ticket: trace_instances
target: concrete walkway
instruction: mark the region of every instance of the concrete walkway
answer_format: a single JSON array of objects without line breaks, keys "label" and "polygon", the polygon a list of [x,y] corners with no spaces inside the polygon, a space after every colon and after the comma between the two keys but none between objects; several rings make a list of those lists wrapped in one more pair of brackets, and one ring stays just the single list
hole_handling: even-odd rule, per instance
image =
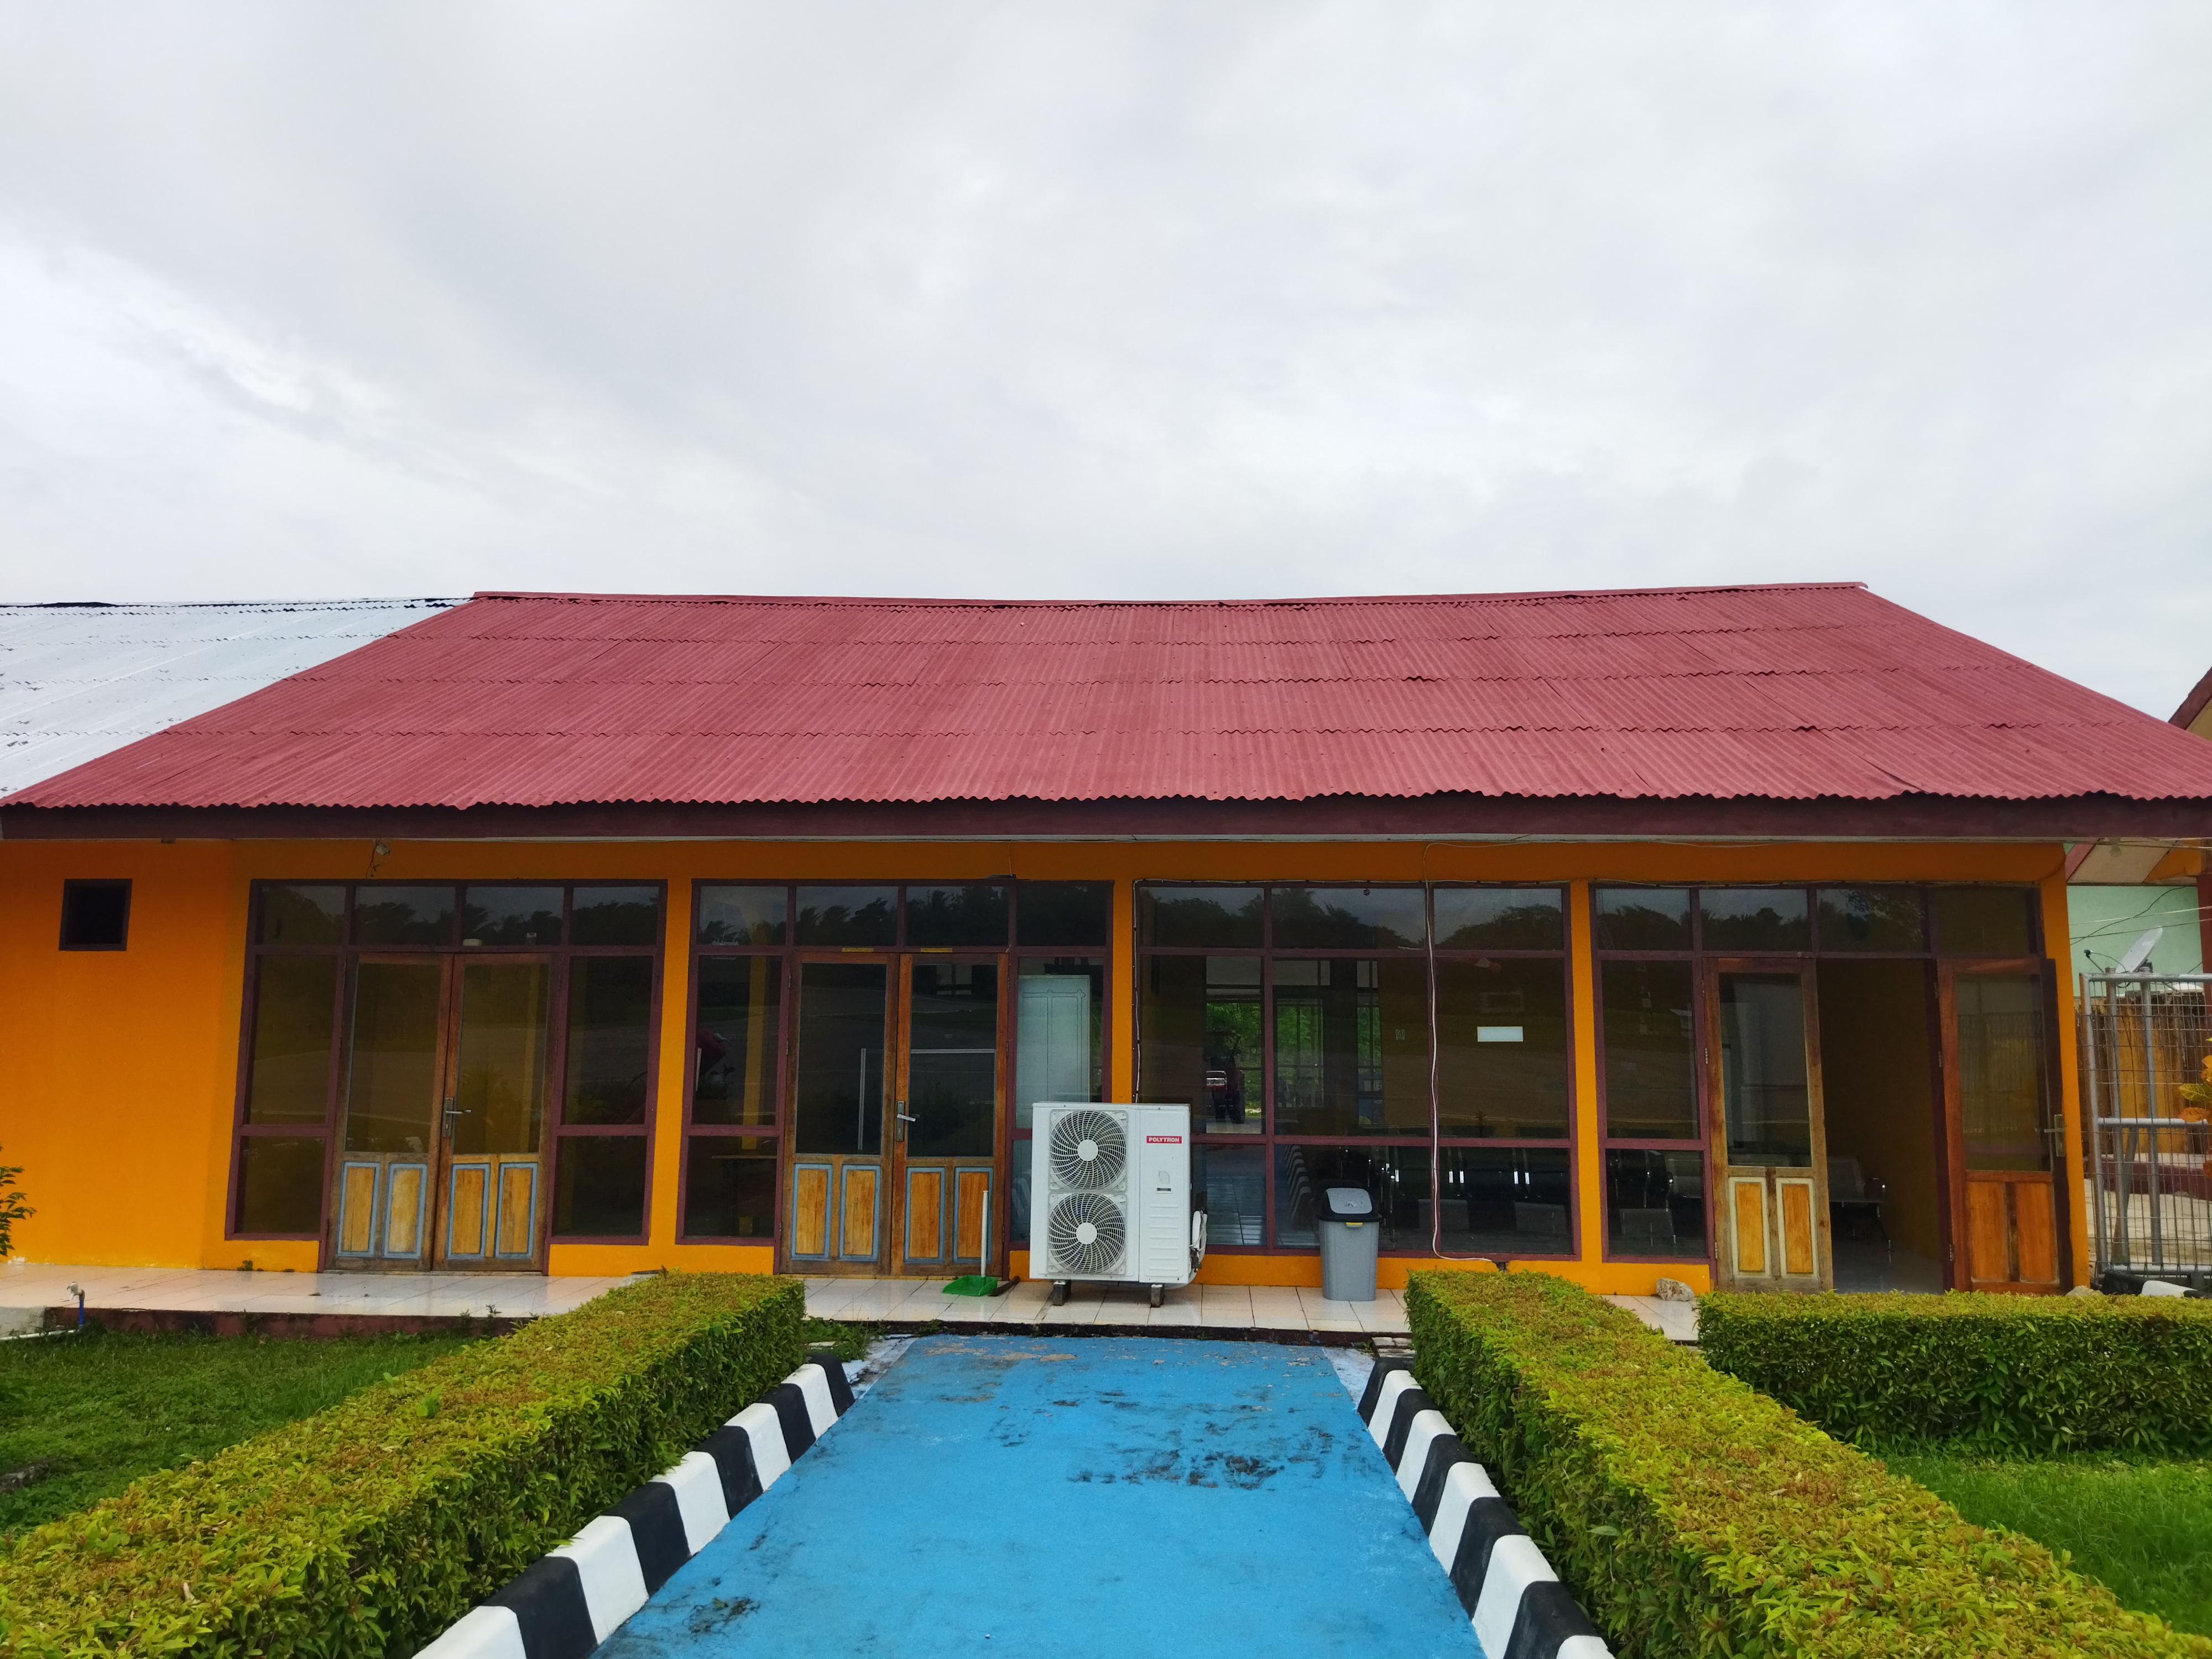
[{"label": "concrete walkway", "polygon": [[499,1316],[524,1318],[568,1311],[627,1279],[508,1273],[310,1273],[10,1263],[0,1267],[0,1315],[75,1305],[74,1285],[82,1288],[88,1310],[142,1310],[153,1311],[427,1317],[483,1316],[495,1308]]},{"label": "concrete walkway", "polygon": [[1027,1335],[937,1336],[918,1341],[786,1476],[724,1529],[599,1651],[603,1659],[738,1659],[742,1656],[1052,1656],[1052,1659],[1388,1655],[1393,1659],[1480,1659],[1468,1617],[1325,1352],[1310,1346],[1115,1338],[1070,1341]]},{"label": "concrete walkway", "polygon": [[[0,1266],[0,1330],[34,1328],[43,1310],[74,1304],[73,1284],[83,1287],[88,1310],[422,1317],[532,1317],[568,1311],[627,1279],[623,1278],[478,1273],[298,1273],[18,1263]],[[1407,1334],[1403,1292],[1383,1289],[1371,1303],[1331,1301],[1312,1288],[1196,1285],[1167,1291],[1164,1307],[1152,1309],[1141,1288],[1078,1285],[1064,1307],[1049,1306],[1046,1281],[1023,1281],[997,1297],[945,1296],[943,1279],[805,1278],[810,1314],[827,1318],[874,1323],[938,1322],[958,1328],[1008,1326],[1104,1326],[1118,1331],[1227,1330],[1346,1342]],[[1674,1340],[1696,1340],[1695,1305],[1619,1296],[1609,1297]]]},{"label": "concrete walkway", "polygon": [[939,1321],[951,1325],[1106,1326],[1119,1329],[1164,1330],[1210,1328],[1358,1338],[1376,1334],[1404,1335],[1407,1331],[1402,1292],[1380,1289],[1373,1303],[1328,1301],[1315,1288],[1193,1285],[1166,1291],[1163,1307],[1152,1309],[1143,1287],[1076,1284],[1065,1306],[1051,1307],[1048,1281],[1026,1279],[997,1297],[969,1297],[944,1295],[945,1279],[807,1278],[809,1312],[826,1318],[873,1322]]}]

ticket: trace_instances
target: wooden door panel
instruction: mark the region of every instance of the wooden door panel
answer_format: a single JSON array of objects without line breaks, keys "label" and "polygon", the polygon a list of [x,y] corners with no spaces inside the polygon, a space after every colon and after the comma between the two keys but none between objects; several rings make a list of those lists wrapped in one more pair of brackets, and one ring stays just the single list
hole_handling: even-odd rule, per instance
[{"label": "wooden door panel", "polygon": [[874,1262],[878,1254],[878,1213],[880,1207],[882,1171],[879,1165],[847,1163],[841,1170],[838,1227],[839,1255],[843,1261]]},{"label": "wooden door panel", "polygon": [[465,1261],[481,1259],[485,1254],[487,1213],[491,1169],[488,1161],[456,1161],[449,1166],[446,1255],[452,1260]]},{"label": "wooden door panel", "polygon": [[337,1253],[342,1256],[367,1256],[376,1253],[378,1219],[376,1202],[381,1172],[379,1164],[369,1161],[348,1161],[342,1165],[338,1196],[339,1216],[337,1229]]},{"label": "wooden door panel", "polygon": [[429,1170],[428,1163],[392,1163],[386,1170],[387,1197],[384,1212],[384,1255],[392,1259],[414,1261],[423,1256],[426,1240]]},{"label": "wooden door panel", "polygon": [[1996,1284],[2009,1282],[2007,1182],[1974,1180],[1970,1175],[1966,1184],[1969,1275],[1975,1283]]},{"label": "wooden door panel", "polygon": [[1817,1273],[1813,1183],[1808,1180],[1785,1179],[1778,1181],[1781,1241],[1782,1270],[1785,1275],[1799,1278],[1813,1277]]},{"label": "wooden door panel", "polygon": [[1729,1183],[1735,1268],[1739,1276],[1765,1275],[1768,1272],[1766,1194],[1764,1176],[1733,1178]]},{"label": "wooden door panel", "polygon": [[989,1167],[962,1167],[956,1171],[956,1200],[957,1213],[952,1254],[954,1261],[963,1265],[981,1263],[993,1192],[993,1170]]},{"label": "wooden door panel", "polygon": [[532,1254],[537,1229],[538,1165],[535,1161],[504,1160],[499,1167],[497,1218],[494,1244],[495,1254],[503,1259],[526,1258]]},{"label": "wooden door panel", "polygon": [[2047,1180],[2008,1182],[2012,1203],[2015,1264],[2019,1283],[2056,1286],[2058,1281],[2057,1242],[2055,1225],[2052,1183]]},{"label": "wooden door panel", "polygon": [[822,1261],[830,1256],[830,1203],[833,1168],[826,1163],[804,1163],[793,1164],[791,1176],[792,1198],[788,1253],[793,1261]]},{"label": "wooden door panel", "polygon": [[908,1169],[906,1183],[905,1261],[913,1265],[940,1263],[944,1254],[943,1228],[945,1170],[935,1166]]}]

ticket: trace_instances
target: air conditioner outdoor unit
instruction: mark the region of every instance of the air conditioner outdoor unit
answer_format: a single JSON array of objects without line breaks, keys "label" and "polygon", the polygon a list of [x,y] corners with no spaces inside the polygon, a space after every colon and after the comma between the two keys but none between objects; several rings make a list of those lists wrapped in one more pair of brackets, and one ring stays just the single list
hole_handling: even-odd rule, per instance
[{"label": "air conditioner outdoor unit", "polygon": [[1152,1306],[1161,1305],[1165,1288],[1189,1283],[1204,1255],[1206,1215],[1194,1205],[1188,1106],[1048,1103],[1034,1105],[1033,1179],[1039,1198],[1031,1212],[1030,1278],[1054,1281],[1051,1301],[1063,1304],[1073,1281],[1139,1283],[1150,1287]]}]

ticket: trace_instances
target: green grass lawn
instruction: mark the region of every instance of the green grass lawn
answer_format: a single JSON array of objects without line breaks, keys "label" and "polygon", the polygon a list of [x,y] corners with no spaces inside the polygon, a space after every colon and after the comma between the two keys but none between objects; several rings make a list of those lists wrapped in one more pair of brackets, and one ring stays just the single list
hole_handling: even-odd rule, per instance
[{"label": "green grass lawn", "polygon": [[2212,1462],[2160,1460],[2094,1455],[2012,1462],[1927,1452],[1885,1457],[1891,1469],[1928,1486],[1976,1523],[2003,1526],[2073,1556],[2073,1566],[2103,1581],[2130,1608],[2158,1614],[2179,1629],[2212,1636]]},{"label": "green grass lawn", "polygon": [[52,1467],[32,1481],[0,1494],[0,1536],[57,1517],[119,1491],[142,1474],[205,1456],[253,1435],[327,1407],[362,1386],[419,1366],[460,1346],[466,1338],[445,1336],[276,1340],[93,1333],[0,1342],[0,1476],[49,1461]]}]

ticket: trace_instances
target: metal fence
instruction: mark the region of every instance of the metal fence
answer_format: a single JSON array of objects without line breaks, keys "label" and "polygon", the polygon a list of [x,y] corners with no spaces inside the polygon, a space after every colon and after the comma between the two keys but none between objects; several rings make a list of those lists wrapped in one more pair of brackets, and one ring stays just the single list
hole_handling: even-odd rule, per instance
[{"label": "metal fence", "polygon": [[2208,1019],[2208,975],[2103,974],[2083,975],[2080,1012],[2082,1094],[2094,1254],[2096,1267],[2193,1279],[2212,1274],[2212,1113],[2180,1095],[2183,1085],[2203,1081],[2206,1056],[2212,1049],[2212,1019]]}]

